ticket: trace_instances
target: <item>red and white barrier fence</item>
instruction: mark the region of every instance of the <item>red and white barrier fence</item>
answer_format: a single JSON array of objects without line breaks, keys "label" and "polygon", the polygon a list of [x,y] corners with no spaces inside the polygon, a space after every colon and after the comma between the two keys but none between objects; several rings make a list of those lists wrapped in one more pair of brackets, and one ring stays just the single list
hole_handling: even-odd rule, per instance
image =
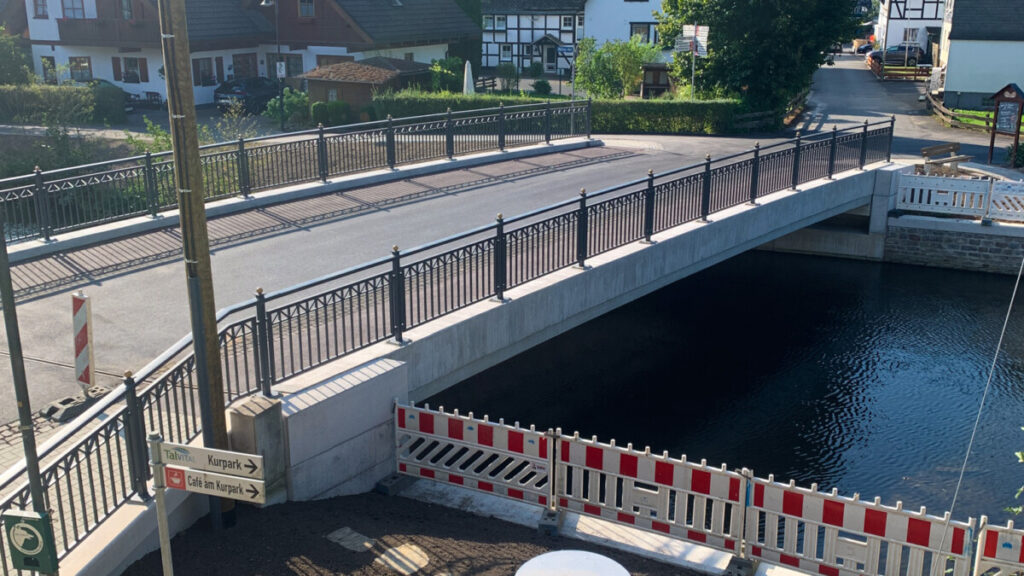
[{"label": "red and white barrier fence", "polygon": [[989,525],[987,516],[981,516],[978,541],[978,549],[975,559],[974,574],[978,576],[984,575],[991,576],[1007,576],[1024,572],[1024,531],[1014,528],[1014,524],[1011,520],[1005,527],[1001,526]]},{"label": "red and white barrier fence", "polygon": [[682,459],[670,459],[667,454],[652,455],[649,448],[642,452],[634,450],[630,444],[625,447],[599,443],[596,438],[589,440],[559,435],[559,439],[555,485],[559,508],[594,516],[650,531],[669,535],[733,553],[741,553],[743,503],[746,479],[739,473],[708,467],[705,462],[694,464]]},{"label": "red and white barrier fence", "polygon": [[752,498],[748,503],[745,536],[749,557],[795,568],[805,572],[827,576],[891,575],[912,576],[966,576],[970,573],[971,539],[976,524],[973,519],[967,523],[949,521],[949,514],[942,518],[928,515],[923,507],[920,512],[904,511],[900,502],[894,507],[883,506],[878,499],[872,502],[819,492],[815,484],[809,489],[778,483],[771,477],[767,480],[751,478]]},{"label": "red and white barrier fence", "polygon": [[457,411],[451,414],[430,410],[429,406],[421,407],[397,405],[396,412],[398,470],[404,474],[428,478],[548,507],[552,502],[549,475],[552,462],[551,438],[533,428],[528,429],[505,425],[503,421],[493,423],[485,416],[483,420],[474,419],[472,413],[463,417]]},{"label": "red and white barrier fence", "polygon": [[94,385],[94,361],[91,326],[91,301],[82,291],[72,294],[73,327],[76,381],[85,392]]},{"label": "red and white barrier fence", "polygon": [[881,504],[880,500],[868,501],[823,492],[813,483],[810,489],[754,477],[750,471],[708,467],[703,460],[698,464],[632,448],[572,436],[505,425],[454,413],[400,405],[396,407],[398,468],[402,474],[429,478],[540,505],[583,514],[704,545],[754,560],[785,566],[813,576],[1005,576],[1024,574],[1024,531],[1008,526],[990,526],[982,516],[980,531],[974,518],[961,522],[928,514],[924,508],[915,512]]}]

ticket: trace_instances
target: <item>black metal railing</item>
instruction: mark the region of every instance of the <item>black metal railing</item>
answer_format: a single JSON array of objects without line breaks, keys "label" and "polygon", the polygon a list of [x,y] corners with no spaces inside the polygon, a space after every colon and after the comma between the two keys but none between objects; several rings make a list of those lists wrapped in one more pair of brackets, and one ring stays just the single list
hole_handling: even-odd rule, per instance
[{"label": "black metal railing", "polygon": [[[589,101],[571,101],[445,113],[333,127],[201,146],[202,176],[206,201],[247,195],[257,191],[317,181],[325,182],[332,177],[401,165],[580,136],[589,136]],[[37,238],[49,239],[52,235],[176,208],[177,196],[173,180],[173,159],[170,152],[162,152],[49,171],[0,180],[0,216],[5,218],[8,243]]]},{"label": "black metal railing", "polygon": [[[270,395],[274,384],[389,338],[402,341],[405,331],[491,297],[503,298],[506,290],[570,266],[585,266],[589,258],[675,226],[708,219],[710,215],[789,188],[812,179],[888,158],[893,126],[891,121],[796,139],[656,174],[591,193],[583,191],[575,198],[508,219],[498,215],[496,222],[404,252],[395,247],[389,256],[269,294],[258,290],[254,298],[217,313],[226,402],[259,392]],[[66,554],[118,507],[134,496],[148,499],[145,430],[158,430],[168,442],[186,443],[200,435],[201,425],[194,359],[186,352],[192,336],[186,336],[97,404],[39,448],[48,509],[52,509],[61,557]],[[30,505],[23,462],[0,476],[0,511]],[[0,534],[0,552],[4,575],[11,571]],[[422,149],[432,155],[436,142]],[[426,131],[416,136],[434,138]]]}]

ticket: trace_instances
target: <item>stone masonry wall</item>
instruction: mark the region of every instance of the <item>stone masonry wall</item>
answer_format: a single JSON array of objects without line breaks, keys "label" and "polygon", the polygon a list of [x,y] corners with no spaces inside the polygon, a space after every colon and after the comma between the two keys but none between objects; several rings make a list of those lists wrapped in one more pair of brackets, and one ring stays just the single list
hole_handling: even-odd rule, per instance
[{"label": "stone masonry wall", "polygon": [[886,237],[884,261],[890,262],[1014,275],[1018,273],[1024,253],[1024,228],[1008,225],[983,226],[974,222],[949,222],[938,225],[933,222],[904,222],[905,218],[891,218]]}]

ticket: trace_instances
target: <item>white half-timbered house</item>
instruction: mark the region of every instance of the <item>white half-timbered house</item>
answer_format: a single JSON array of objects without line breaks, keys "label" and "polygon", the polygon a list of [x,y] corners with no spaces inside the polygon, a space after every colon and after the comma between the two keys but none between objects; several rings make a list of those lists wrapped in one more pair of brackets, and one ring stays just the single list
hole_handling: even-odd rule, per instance
[{"label": "white half-timbered house", "polygon": [[543,0],[482,0],[482,67],[493,68],[504,63],[511,63],[521,70],[525,70],[534,62],[542,63],[545,74],[567,73],[571,66],[571,57],[559,57],[558,48],[565,46],[574,47],[583,34],[585,0],[565,0],[558,2],[547,2]]},{"label": "white half-timbered house", "polygon": [[878,21],[875,31],[875,35],[881,49],[906,43],[917,44],[927,53],[931,53],[931,43],[938,43],[945,10],[943,0],[881,0]]}]

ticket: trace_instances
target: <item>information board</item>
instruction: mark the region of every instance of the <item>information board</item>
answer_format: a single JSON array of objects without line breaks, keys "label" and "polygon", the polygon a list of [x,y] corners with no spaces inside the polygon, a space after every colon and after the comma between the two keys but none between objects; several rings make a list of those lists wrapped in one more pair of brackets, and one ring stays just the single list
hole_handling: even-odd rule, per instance
[{"label": "information board", "polygon": [[996,131],[1005,134],[1014,134],[1017,132],[1018,122],[1020,115],[1020,110],[1017,102],[1009,101],[1004,101],[999,103],[995,118],[996,124]]}]

